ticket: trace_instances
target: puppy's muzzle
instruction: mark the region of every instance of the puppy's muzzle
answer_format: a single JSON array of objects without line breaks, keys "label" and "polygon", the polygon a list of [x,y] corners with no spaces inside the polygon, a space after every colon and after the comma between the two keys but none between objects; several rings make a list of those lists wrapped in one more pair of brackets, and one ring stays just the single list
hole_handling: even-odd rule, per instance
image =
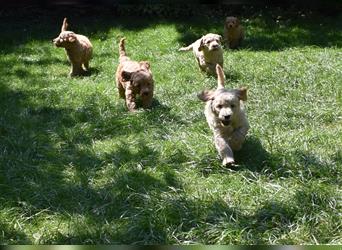
[{"label": "puppy's muzzle", "polygon": [[231,115],[227,115],[223,116],[223,119],[221,119],[221,122],[223,126],[227,126],[230,125],[231,121]]},{"label": "puppy's muzzle", "polygon": [[56,38],[52,40],[53,44],[57,47],[61,47],[60,46],[62,42],[62,39],[58,38]]},{"label": "puppy's muzzle", "polygon": [[211,46],[211,50],[218,50],[220,47],[220,45],[218,44],[214,44]]}]

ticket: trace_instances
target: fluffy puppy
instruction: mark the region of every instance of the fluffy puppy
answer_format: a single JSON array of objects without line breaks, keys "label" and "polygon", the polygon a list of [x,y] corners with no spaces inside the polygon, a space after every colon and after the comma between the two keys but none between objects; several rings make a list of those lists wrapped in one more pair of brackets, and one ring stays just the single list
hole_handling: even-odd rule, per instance
[{"label": "fluffy puppy", "polygon": [[223,159],[223,165],[234,165],[234,160],[233,151],[240,150],[245,139],[249,126],[244,110],[242,101],[247,101],[247,89],[243,88],[230,90],[224,89],[224,76],[222,68],[217,64],[216,69],[218,77],[218,85],[216,90],[205,90],[198,95],[198,98],[206,103],[205,110],[205,114],[207,122],[214,134],[215,145],[221,158]]},{"label": "fluffy puppy", "polygon": [[244,33],[243,28],[238,19],[238,18],[230,16],[226,18],[224,26],[224,39],[226,46],[232,49],[234,49],[238,47],[241,43],[244,37]]},{"label": "fluffy puppy", "polygon": [[75,33],[71,31],[67,31],[68,25],[67,20],[65,17],[61,28],[61,32],[57,38],[53,39],[53,42],[56,47],[61,47],[65,48],[68,58],[71,63],[71,67],[70,76],[76,76],[85,74],[89,68],[89,62],[91,58],[93,48],[91,43],[87,37],[79,34],[75,34]]},{"label": "fluffy puppy", "polygon": [[119,45],[119,64],[117,68],[116,75],[116,81],[119,92],[120,97],[124,98],[126,102],[127,107],[129,111],[133,111],[137,108],[136,101],[136,95],[139,95],[141,98],[143,108],[149,108],[152,103],[154,87],[154,82],[151,70],[150,69],[150,63],[146,61],[141,61],[139,62],[131,60],[126,54],[125,47],[125,38],[121,38]]},{"label": "fluffy puppy", "polygon": [[221,44],[222,37],[219,35],[210,33],[203,36],[197,40],[193,43],[186,47],[180,48],[179,51],[188,51],[192,49],[199,66],[201,70],[210,74],[215,74],[215,67],[217,63],[223,68],[223,52]]}]

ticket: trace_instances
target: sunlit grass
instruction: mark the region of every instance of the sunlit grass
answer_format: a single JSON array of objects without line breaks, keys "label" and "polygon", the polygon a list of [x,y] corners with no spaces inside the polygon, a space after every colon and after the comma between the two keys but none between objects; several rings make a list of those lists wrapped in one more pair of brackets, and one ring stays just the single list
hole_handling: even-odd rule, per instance
[{"label": "sunlit grass", "polygon": [[[64,50],[53,47],[51,40],[58,32],[61,18],[49,19],[46,14],[26,21],[20,19],[11,26],[0,25],[5,35],[0,38],[0,225],[0,243],[69,244],[155,244],[199,243],[208,244],[308,244],[321,243],[342,244],[341,225],[342,111],[341,52],[340,43],[341,31],[336,29],[337,20],[323,19],[328,36],[310,40],[319,24],[314,21],[274,23],[268,16],[244,18],[248,36],[241,50],[224,52],[226,80],[227,87],[248,86],[247,112],[251,127],[244,149],[235,156],[240,167],[234,171],[222,168],[203,114],[204,105],[195,96],[200,90],[216,87],[216,79],[200,73],[191,53],[179,53],[177,49],[206,32],[221,32],[221,18],[210,23],[193,19],[179,21],[142,18],[135,26],[131,19],[108,16],[73,16],[69,18],[74,31],[88,35],[94,46],[94,57],[90,64],[92,71],[90,77],[68,78],[69,66]],[[118,60],[118,39],[126,36],[126,51],[132,59],[150,61],[156,84],[154,108],[129,114],[116,89],[114,75]],[[13,39],[6,43],[8,37]]]}]

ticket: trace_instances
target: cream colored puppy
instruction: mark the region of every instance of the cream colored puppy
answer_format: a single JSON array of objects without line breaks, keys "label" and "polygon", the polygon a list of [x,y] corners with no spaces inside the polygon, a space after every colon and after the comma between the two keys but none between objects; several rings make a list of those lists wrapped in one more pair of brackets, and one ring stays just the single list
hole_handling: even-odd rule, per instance
[{"label": "cream colored puppy", "polygon": [[236,49],[239,45],[240,46],[244,38],[244,31],[242,26],[238,18],[230,16],[226,18],[224,25],[224,39],[226,46],[232,49]]},{"label": "cream colored puppy", "polygon": [[240,150],[245,139],[247,133],[249,129],[249,125],[247,119],[243,106],[243,101],[247,101],[247,89],[243,88],[230,90],[224,89],[224,76],[222,68],[217,64],[216,69],[218,77],[218,85],[216,90],[205,90],[198,95],[198,98],[206,103],[205,110],[205,115],[209,126],[214,134],[215,145],[221,158],[223,159],[223,165],[234,165],[235,161],[234,160],[233,151]]},{"label": "cream colored puppy", "polygon": [[206,72],[210,74],[216,74],[215,68],[217,63],[223,68],[223,52],[221,44],[222,38],[221,36],[217,34],[209,33],[197,40],[193,43],[186,47],[180,48],[179,51],[188,51],[192,49],[199,66],[201,70]]},{"label": "cream colored puppy", "polygon": [[77,34],[71,31],[67,31],[68,24],[67,22],[67,18],[64,18],[63,23],[61,28],[61,32],[57,38],[53,39],[53,42],[56,47],[64,47],[66,51],[68,58],[71,63],[71,67],[70,76],[75,76],[82,75],[88,71],[89,67],[89,62],[92,56],[93,48],[91,43],[87,37],[83,35]]}]

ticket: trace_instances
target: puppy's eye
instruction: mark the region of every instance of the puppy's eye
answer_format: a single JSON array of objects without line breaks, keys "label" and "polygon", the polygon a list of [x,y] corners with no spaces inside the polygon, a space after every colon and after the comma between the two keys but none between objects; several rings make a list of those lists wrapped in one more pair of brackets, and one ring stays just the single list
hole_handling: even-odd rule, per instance
[{"label": "puppy's eye", "polygon": [[220,109],[223,107],[223,106],[219,104],[218,106],[217,104],[217,108]]},{"label": "puppy's eye", "polygon": [[231,104],[231,108],[235,108],[235,104]]}]

